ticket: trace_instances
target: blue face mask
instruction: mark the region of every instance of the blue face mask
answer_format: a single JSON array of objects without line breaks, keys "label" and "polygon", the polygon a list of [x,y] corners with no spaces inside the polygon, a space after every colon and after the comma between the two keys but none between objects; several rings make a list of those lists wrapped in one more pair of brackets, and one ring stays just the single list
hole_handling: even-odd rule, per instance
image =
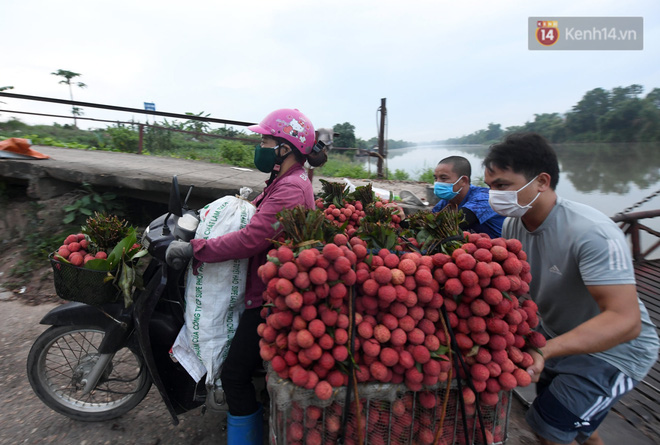
[{"label": "blue face mask", "polygon": [[454,185],[463,177],[461,175],[455,183],[450,183],[434,182],[434,194],[440,199],[446,200],[450,200],[457,196],[462,189],[462,188],[455,192],[453,189]]}]

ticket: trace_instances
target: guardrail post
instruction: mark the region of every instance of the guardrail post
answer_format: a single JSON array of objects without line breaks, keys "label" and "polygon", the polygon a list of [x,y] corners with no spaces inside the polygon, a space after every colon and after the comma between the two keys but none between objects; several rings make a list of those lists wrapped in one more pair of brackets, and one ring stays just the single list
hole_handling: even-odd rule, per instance
[{"label": "guardrail post", "polygon": [[143,140],[144,129],[144,125],[143,124],[139,124],[139,133],[138,150],[137,154],[142,154]]},{"label": "guardrail post", "polygon": [[631,237],[632,251],[633,260],[638,261],[643,260],[643,255],[641,254],[640,239],[639,227],[640,225],[638,220],[634,220],[630,222],[629,232]]}]

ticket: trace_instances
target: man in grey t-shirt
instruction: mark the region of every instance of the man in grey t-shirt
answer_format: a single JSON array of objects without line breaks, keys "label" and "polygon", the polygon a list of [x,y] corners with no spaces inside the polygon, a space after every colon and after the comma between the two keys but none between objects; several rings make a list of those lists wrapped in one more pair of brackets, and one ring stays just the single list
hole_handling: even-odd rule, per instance
[{"label": "man in grey t-shirt", "polygon": [[585,443],[591,445],[603,444],[596,429],[614,404],[644,378],[658,357],[658,336],[646,309],[637,294],[631,257],[623,233],[607,216],[588,206],[560,198],[554,193],[560,174],[556,154],[544,138],[534,133],[510,135],[502,142],[491,147],[484,161],[486,183],[490,186],[489,201],[493,209],[507,218],[503,224],[503,238],[515,238],[521,241],[531,267],[530,295],[538,305],[541,318],[541,330],[549,341],[539,352],[531,351],[535,363],[527,369],[537,386],[537,396],[527,415],[527,420],[544,444]]}]

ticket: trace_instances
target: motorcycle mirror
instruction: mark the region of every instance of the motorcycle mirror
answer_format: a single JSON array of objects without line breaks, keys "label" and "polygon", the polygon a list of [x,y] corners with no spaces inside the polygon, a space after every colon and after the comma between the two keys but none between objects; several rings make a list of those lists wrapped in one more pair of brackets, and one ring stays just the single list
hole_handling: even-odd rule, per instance
[{"label": "motorcycle mirror", "polygon": [[169,199],[168,210],[170,213],[180,217],[182,216],[182,207],[178,182],[177,175],[173,175]]},{"label": "motorcycle mirror", "polygon": [[192,184],[189,188],[183,203],[183,209],[188,210],[188,206],[187,204],[190,197],[193,189],[194,187]]}]

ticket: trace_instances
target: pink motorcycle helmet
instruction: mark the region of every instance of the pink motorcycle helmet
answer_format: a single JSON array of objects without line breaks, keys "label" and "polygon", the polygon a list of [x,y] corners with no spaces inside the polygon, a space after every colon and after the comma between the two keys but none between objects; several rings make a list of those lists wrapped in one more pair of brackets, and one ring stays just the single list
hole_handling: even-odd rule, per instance
[{"label": "pink motorcycle helmet", "polygon": [[296,109],[282,108],[269,113],[259,124],[246,127],[250,130],[256,133],[277,138],[283,138],[295,146],[304,155],[311,153],[315,142],[315,130],[310,120],[302,113]]}]

